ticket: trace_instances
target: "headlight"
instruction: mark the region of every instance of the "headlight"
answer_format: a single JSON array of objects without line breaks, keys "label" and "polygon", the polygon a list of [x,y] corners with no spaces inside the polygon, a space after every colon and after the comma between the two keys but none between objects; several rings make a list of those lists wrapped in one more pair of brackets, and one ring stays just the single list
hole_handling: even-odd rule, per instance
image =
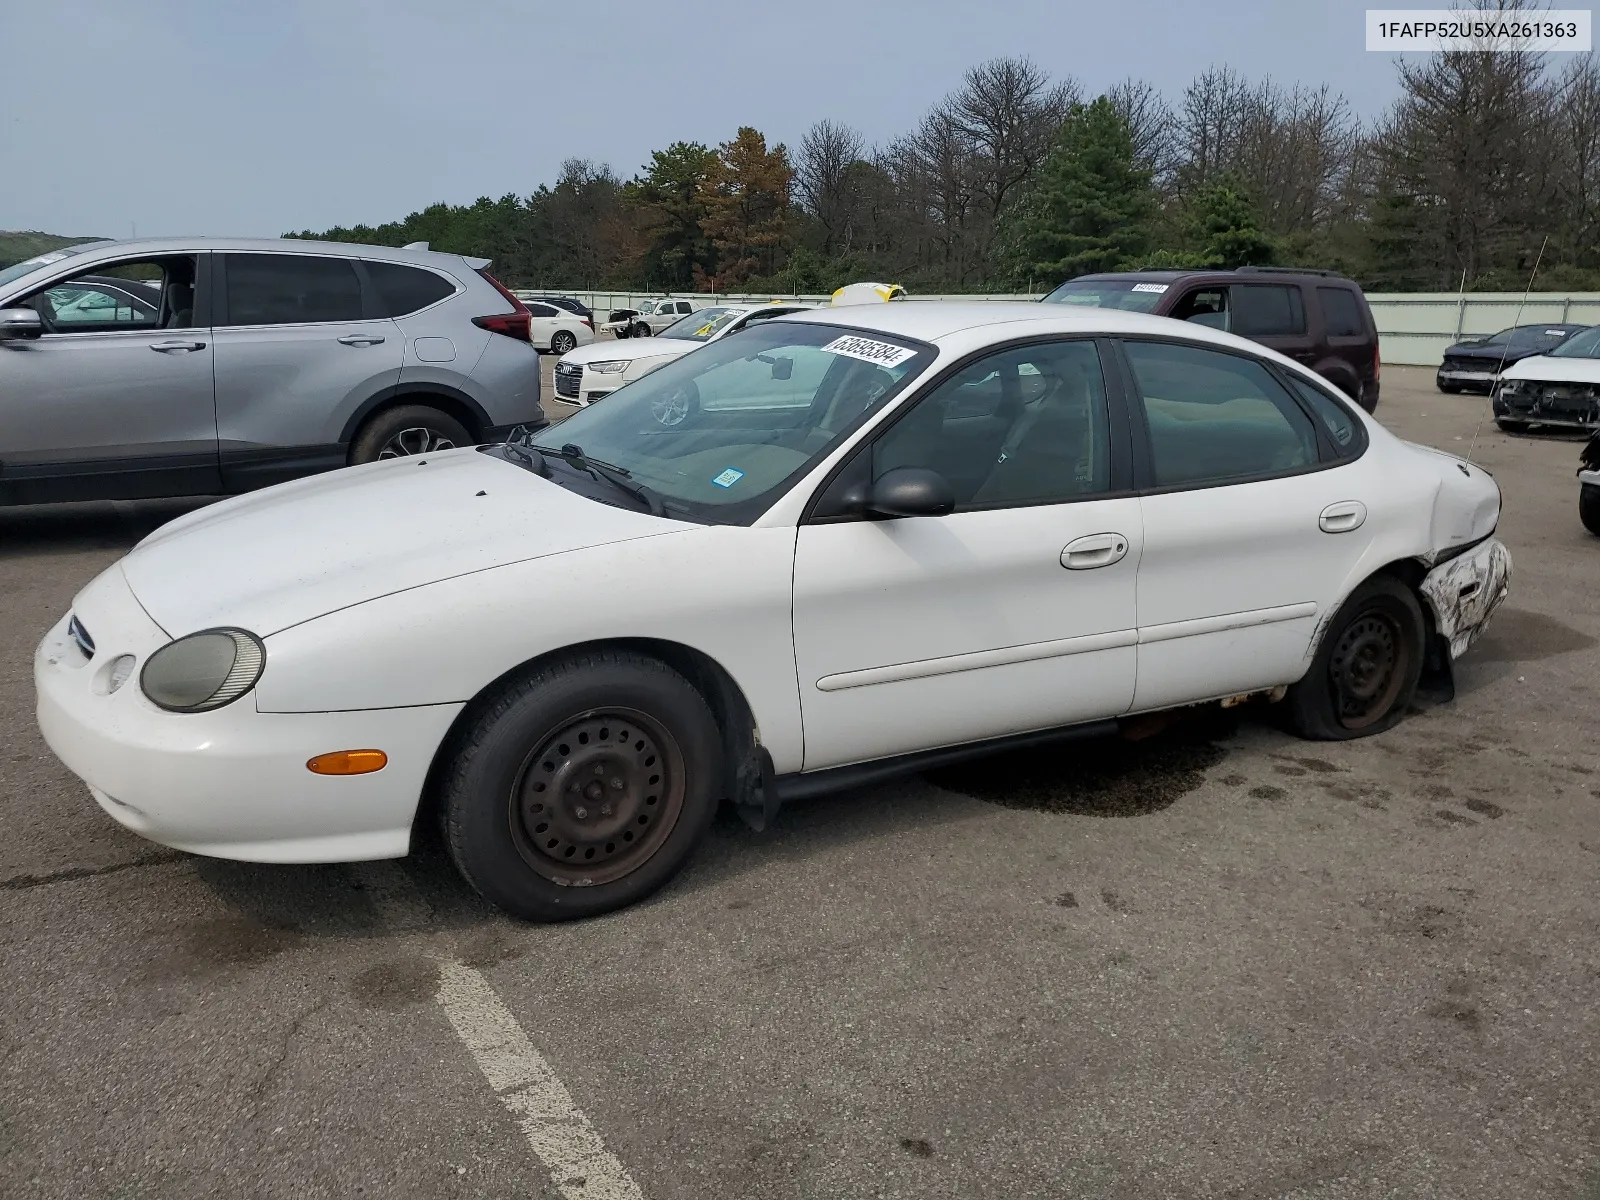
[{"label": "headlight", "polygon": [[1509,380],[1501,379],[1499,382],[1499,389],[1502,394],[1509,394],[1518,392],[1522,386],[1519,380]]},{"label": "headlight", "polygon": [[630,360],[606,360],[608,361],[592,362],[586,365],[587,370],[601,374],[611,374],[623,372],[630,364]]},{"label": "headlight", "polygon": [[140,676],[141,689],[152,702],[167,711],[189,713],[213,710],[229,704],[255,687],[264,667],[265,648],[256,636],[241,630],[224,628],[203,631],[175,640],[154,653],[145,664]]}]

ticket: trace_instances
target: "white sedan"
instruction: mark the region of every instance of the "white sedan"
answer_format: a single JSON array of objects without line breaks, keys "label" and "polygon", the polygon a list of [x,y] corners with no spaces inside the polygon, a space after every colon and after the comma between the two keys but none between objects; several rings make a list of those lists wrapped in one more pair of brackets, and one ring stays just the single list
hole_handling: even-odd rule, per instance
[{"label": "white sedan", "polygon": [[530,314],[530,340],[536,349],[546,350],[561,355],[595,342],[595,334],[590,321],[567,309],[538,299],[526,299],[521,302]]},{"label": "white sedan", "polygon": [[[815,310],[765,322],[700,348],[565,421],[547,445],[511,444],[374,463],[224,501],[167,524],[83,589],[37,650],[38,719],[47,743],[116,821],[170,847],[236,859],[302,863],[404,856],[419,820],[438,814],[461,874],[489,900],[523,918],[556,919],[601,913],[646,896],[682,868],[724,798],[759,826],[783,800],[1014,744],[1105,732],[1129,714],[1260,695],[1307,738],[1343,739],[1378,733],[1402,718],[1425,667],[1446,673],[1506,596],[1511,562],[1495,536],[1501,494],[1481,467],[1399,440],[1294,361],[1234,336],[1143,314],[1032,305],[921,303]],[[662,396],[684,392],[724,398],[665,428],[654,414]]]},{"label": "white sedan", "polygon": [[[555,367],[554,400],[582,407],[707,343],[737,332],[748,325],[811,307],[800,303],[775,302],[767,304],[726,304],[700,309],[674,322],[654,337],[602,342],[562,357]],[[673,424],[687,416],[681,404],[664,408],[661,417],[664,424]]]}]

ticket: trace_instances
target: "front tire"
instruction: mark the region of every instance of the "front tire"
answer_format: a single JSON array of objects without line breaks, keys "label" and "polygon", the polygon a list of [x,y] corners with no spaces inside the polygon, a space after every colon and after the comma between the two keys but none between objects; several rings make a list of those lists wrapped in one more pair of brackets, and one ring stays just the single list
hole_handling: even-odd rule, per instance
[{"label": "front tire", "polygon": [[720,738],[715,721],[701,694],[682,676],[655,659],[621,651],[592,651],[541,666],[505,688],[469,730],[443,777],[443,812],[447,845],[462,876],[487,900],[514,916],[533,921],[555,921],[599,915],[634,903],[659,889],[683,867],[709,826],[722,792]]},{"label": "front tire", "polygon": [[1462,390],[1461,385],[1453,384],[1447,384],[1440,382],[1436,384],[1439,391],[1446,394],[1460,394]]},{"label": "front tire", "polygon": [[1600,537],[1600,486],[1585,484],[1580,490],[1579,511],[1580,519],[1587,530],[1592,534]]},{"label": "front tire", "polygon": [[352,442],[349,457],[351,466],[381,459],[412,456],[475,444],[472,435],[460,422],[437,409],[422,405],[405,405],[384,411],[369,420],[360,430]]},{"label": "front tire", "polygon": [[1290,688],[1286,701],[1290,725],[1300,736],[1316,740],[1345,740],[1377,734],[1396,725],[1414,698],[1424,664],[1425,625],[1420,604],[1411,589],[1392,576],[1380,575],[1365,582],[1346,600],[1330,622],[1306,676]]},{"label": "front tire", "polygon": [[632,332],[632,336],[637,337],[648,337],[652,336],[653,332],[650,326],[643,322],[638,322],[633,327]]},{"label": "front tire", "polygon": [[1507,433],[1523,433],[1529,429],[1529,422],[1519,420],[1496,417],[1496,423],[1498,428]]}]

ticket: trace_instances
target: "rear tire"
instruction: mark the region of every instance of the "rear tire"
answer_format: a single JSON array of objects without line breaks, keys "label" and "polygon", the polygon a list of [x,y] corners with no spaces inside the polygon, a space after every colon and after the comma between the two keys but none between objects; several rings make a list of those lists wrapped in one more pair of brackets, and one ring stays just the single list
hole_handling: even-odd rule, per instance
[{"label": "rear tire", "polygon": [[1580,519],[1587,530],[1592,534],[1600,537],[1600,486],[1587,484],[1582,486],[1580,493],[1579,508]]},{"label": "rear tire", "polygon": [[570,331],[560,330],[552,336],[550,346],[551,352],[561,355],[565,355],[575,349],[577,344],[577,339]]},{"label": "rear tire", "polygon": [[437,409],[423,405],[403,405],[377,414],[363,425],[352,442],[349,454],[350,465],[366,463],[383,458],[405,457],[475,444],[471,433],[456,419]]},{"label": "rear tire", "polygon": [[1396,724],[1413,700],[1425,662],[1425,624],[1418,599],[1410,588],[1391,576],[1379,575],[1358,586],[1330,621],[1307,674],[1289,689],[1286,704],[1290,726],[1302,737],[1317,740],[1347,740],[1379,733]]},{"label": "rear tire", "polygon": [[704,698],[684,677],[655,659],[627,652],[602,650],[578,654],[535,669],[503,689],[468,731],[443,774],[443,812],[446,842],[461,874],[485,899],[514,916],[533,921],[555,921],[594,916],[632,904],[659,889],[683,867],[709,827],[722,792],[720,734]]}]

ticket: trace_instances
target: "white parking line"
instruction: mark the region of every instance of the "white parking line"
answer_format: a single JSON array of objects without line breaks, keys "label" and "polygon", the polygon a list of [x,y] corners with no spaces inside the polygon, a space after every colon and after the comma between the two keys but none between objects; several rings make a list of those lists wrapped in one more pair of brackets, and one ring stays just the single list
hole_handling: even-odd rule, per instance
[{"label": "white parking line", "polygon": [[642,1193],[617,1158],[608,1151],[586,1116],[577,1108],[570,1094],[480,973],[457,963],[443,963],[438,998],[452,1025],[507,1109],[517,1118],[532,1149],[550,1171],[553,1183],[567,1200],[642,1200]]},{"label": "white parking line", "polygon": [[[553,1184],[567,1200],[642,1200],[642,1192],[617,1158],[606,1149],[598,1133],[483,975],[474,969],[448,959],[440,965],[440,985],[436,997],[450,1023],[506,1109],[514,1116],[533,1151],[550,1173]],[[371,903],[387,924],[407,930],[425,926],[432,914],[427,902],[401,868],[391,862],[369,862],[353,866]]]}]

